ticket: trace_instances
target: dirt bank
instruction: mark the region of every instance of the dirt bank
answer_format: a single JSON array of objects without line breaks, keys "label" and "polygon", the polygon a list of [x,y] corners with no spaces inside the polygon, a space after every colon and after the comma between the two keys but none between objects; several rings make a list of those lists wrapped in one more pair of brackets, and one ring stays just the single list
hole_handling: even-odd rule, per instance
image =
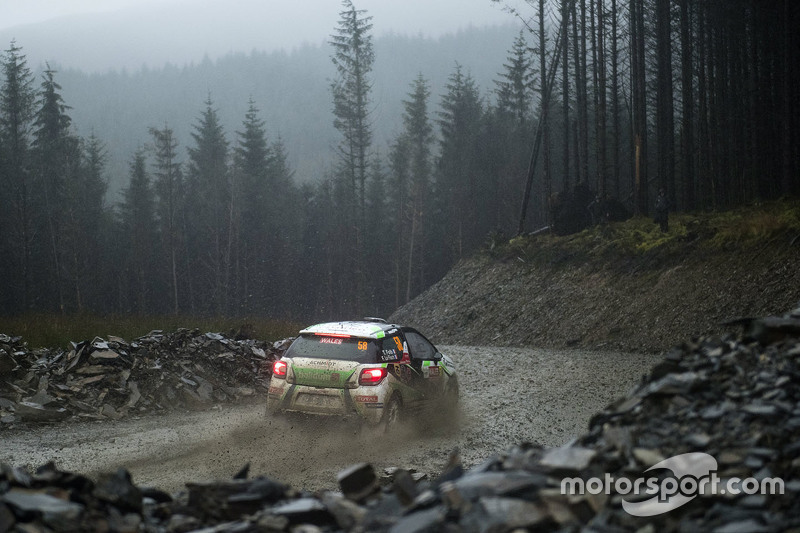
[{"label": "dirt bank", "polygon": [[720,323],[736,317],[777,315],[795,307],[800,299],[800,245],[790,245],[781,240],[766,244],[714,250],[686,246],[667,254],[647,254],[606,258],[568,256],[569,250],[538,252],[534,242],[526,252],[506,251],[502,257],[479,256],[461,263],[430,289],[392,315],[391,320],[417,327],[429,334],[433,341],[502,346],[571,347],[656,353],[695,336],[731,331]]},{"label": "dirt bank", "polygon": [[0,462],[35,467],[51,459],[61,468],[91,474],[127,466],[136,482],[173,491],[181,489],[186,482],[229,478],[249,461],[252,475],[269,475],[298,489],[336,488],[336,473],[355,462],[371,462],[379,469],[392,466],[410,468],[435,476],[444,467],[451,451],[458,446],[465,465],[474,465],[497,452],[526,441],[555,447],[586,431],[589,418],[597,411],[629,390],[657,359],[653,356],[614,352],[602,352],[451,346],[441,348],[457,360],[462,392],[461,420],[456,430],[448,431],[429,426],[405,428],[391,439],[330,420],[305,421],[297,418],[265,418],[262,403],[224,407],[202,412],[180,412],[121,421],[67,424],[3,433]]}]

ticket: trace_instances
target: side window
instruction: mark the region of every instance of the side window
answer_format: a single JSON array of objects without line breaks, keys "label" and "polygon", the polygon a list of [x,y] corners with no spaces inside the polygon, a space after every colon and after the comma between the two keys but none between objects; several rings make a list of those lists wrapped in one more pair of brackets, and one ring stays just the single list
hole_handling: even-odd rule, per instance
[{"label": "side window", "polygon": [[383,339],[381,349],[378,355],[379,362],[392,362],[401,361],[403,354],[403,342],[399,335],[395,335]]},{"label": "side window", "polygon": [[412,331],[406,331],[405,334],[409,345],[409,349],[412,359],[433,360],[436,350],[432,344],[420,334]]}]

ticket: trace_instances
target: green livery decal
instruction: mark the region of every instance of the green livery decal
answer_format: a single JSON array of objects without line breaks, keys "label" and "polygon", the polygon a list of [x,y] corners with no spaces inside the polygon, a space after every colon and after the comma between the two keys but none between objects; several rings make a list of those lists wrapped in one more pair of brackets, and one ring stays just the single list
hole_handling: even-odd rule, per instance
[{"label": "green livery decal", "polygon": [[297,384],[325,387],[343,387],[356,370],[352,370],[348,372],[304,367],[299,368],[293,366],[294,378]]}]

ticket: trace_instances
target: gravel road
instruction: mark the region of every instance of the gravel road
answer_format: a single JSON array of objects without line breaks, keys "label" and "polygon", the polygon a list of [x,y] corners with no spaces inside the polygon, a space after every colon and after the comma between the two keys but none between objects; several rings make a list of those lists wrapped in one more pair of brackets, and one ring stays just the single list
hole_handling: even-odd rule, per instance
[{"label": "gravel road", "polygon": [[451,429],[442,429],[430,424],[410,424],[388,438],[331,420],[296,417],[265,417],[263,402],[221,407],[201,412],[184,412],[111,422],[70,422],[55,426],[0,431],[0,462],[33,468],[51,459],[61,468],[90,475],[124,466],[131,471],[135,483],[177,492],[186,481],[203,481],[229,478],[249,461],[251,475],[266,475],[296,487],[312,490],[336,487],[336,473],[348,465],[366,460],[379,469],[392,466],[415,469],[436,476],[444,466],[452,450],[457,447],[467,468],[510,446],[528,441],[555,447],[584,432],[591,415],[627,392],[659,360],[657,356],[626,353],[453,346],[439,347],[456,360],[462,396],[460,422]]}]

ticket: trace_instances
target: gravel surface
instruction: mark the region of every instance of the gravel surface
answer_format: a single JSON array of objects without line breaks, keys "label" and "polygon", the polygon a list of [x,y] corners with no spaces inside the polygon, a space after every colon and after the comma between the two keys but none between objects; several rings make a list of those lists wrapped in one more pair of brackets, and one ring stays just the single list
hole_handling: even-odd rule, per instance
[{"label": "gravel surface", "polygon": [[467,468],[516,443],[531,442],[556,447],[585,432],[590,416],[630,390],[660,357],[630,353],[465,346],[444,346],[442,350],[457,362],[462,396],[460,421],[449,429],[433,424],[410,424],[388,437],[331,419],[292,417],[265,417],[263,402],[220,407],[208,411],[176,413],[112,422],[69,422],[53,426],[0,433],[0,462],[33,468],[53,459],[59,468],[91,475],[124,466],[131,471],[135,483],[177,492],[187,482],[229,478],[249,461],[251,475],[267,475],[299,489],[336,488],[336,473],[346,466],[366,460],[379,469],[395,466],[437,475],[445,465],[452,450],[458,448]]}]

